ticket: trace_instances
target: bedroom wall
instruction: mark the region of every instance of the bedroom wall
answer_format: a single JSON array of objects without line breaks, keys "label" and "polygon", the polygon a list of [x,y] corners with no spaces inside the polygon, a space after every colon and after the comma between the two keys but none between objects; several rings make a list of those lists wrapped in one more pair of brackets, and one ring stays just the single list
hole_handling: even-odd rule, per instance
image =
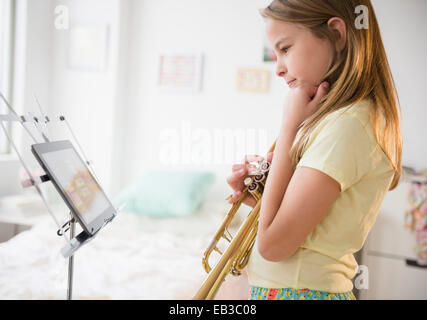
[{"label": "bedroom wall", "polygon": [[[97,174],[107,192],[111,191],[113,164],[113,143],[116,127],[120,125],[114,120],[118,84],[119,38],[122,2],[118,0],[99,0],[90,2],[79,0],[43,0],[37,1],[17,0],[18,16],[16,37],[17,45],[13,104],[19,113],[40,112],[33,96],[36,95],[45,112],[51,116],[65,115],[71,125],[88,158],[94,162]],[[69,30],[75,26],[105,26],[109,28],[106,52],[106,67],[104,71],[94,71],[69,67]],[[6,179],[0,179],[0,195],[14,194],[22,191],[16,178],[21,167],[14,153],[9,156],[0,158],[0,175]],[[28,145],[30,139],[24,140],[28,135],[22,135],[23,129],[15,127],[13,132],[16,141],[20,141],[21,148]],[[63,11],[58,11],[59,6],[67,10],[68,27],[62,28],[58,22]],[[64,130],[60,130],[58,125],[51,125],[52,133],[58,133],[57,138],[71,138]],[[31,161],[33,157],[27,152],[24,156]],[[36,164],[32,161],[32,167],[37,168]]]},{"label": "bedroom wall", "polygon": [[[232,156],[238,162],[244,153],[265,153],[270,146],[280,125],[281,103],[287,88],[274,74],[275,64],[261,62],[264,27],[257,10],[270,2],[266,0],[248,1],[241,0],[213,2],[209,1],[184,0],[178,4],[170,0],[149,1],[133,0],[92,1],[88,2],[76,1],[44,0],[39,2],[19,0],[31,14],[26,19],[24,28],[28,35],[21,54],[17,75],[22,94],[16,96],[15,103],[20,111],[36,110],[33,94],[53,113],[64,111],[69,114],[73,125],[90,158],[94,158],[99,174],[114,193],[132,180],[135,174],[150,166],[159,165],[160,136],[166,130],[175,129],[182,142],[186,127],[195,136],[205,129],[212,138],[215,129],[230,130],[236,135],[238,129],[254,131],[242,134],[248,138],[255,133],[254,146],[241,146]],[[403,113],[404,163],[418,169],[426,165],[427,152],[423,146],[421,129],[427,112],[420,102],[426,87],[424,73],[426,63],[422,56],[426,48],[425,23],[422,18],[426,4],[421,0],[414,0],[407,4],[394,0],[374,0],[391,66],[400,95]],[[112,30],[110,70],[102,74],[92,74],[66,69],[66,32],[54,28],[54,7],[65,5],[71,10],[70,22],[110,23]],[[201,93],[180,95],[160,93],[157,87],[157,57],[159,52],[201,52],[205,56]],[[238,93],[235,89],[236,69],[241,66],[260,67],[270,70],[271,89],[267,94]],[[207,164],[224,177],[232,161],[226,158],[227,153],[219,154],[220,164]],[[401,24],[397,24],[389,15],[392,10],[400,12]],[[179,166],[198,167],[195,163],[188,165],[180,162]],[[93,121],[95,114],[103,118],[97,123]],[[86,117],[77,116],[83,110],[88,112]],[[1,172],[9,171],[6,166],[1,166]],[[417,50],[407,50],[415,43]],[[416,24],[408,21],[419,20]]]},{"label": "bedroom wall", "polygon": [[[425,53],[427,49],[427,2],[422,0],[413,0],[404,2],[396,0],[372,0],[382,32],[384,43],[399,94],[402,112],[403,164],[418,169],[427,169],[427,156],[425,124],[427,117],[427,110],[424,106],[423,92],[427,91],[427,80],[425,76],[427,69],[427,63],[425,59]],[[363,263],[369,267],[370,277],[370,290],[364,290],[362,297],[369,299],[427,299],[427,289],[424,285],[427,281],[427,275],[425,270],[407,266],[404,260],[405,256],[414,259],[415,234],[403,228],[404,220],[404,213],[409,207],[407,202],[408,184],[403,182],[394,190],[387,194],[377,220],[368,238]]]},{"label": "bedroom wall", "polygon": [[[166,167],[160,163],[161,134],[170,129],[175,130],[181,143],[185,138],[185,128],[189,127],[195,136],[198,129],[204,129],[212,138],[215,129],[252,129],[262,136],[266,136],[264,145],[256,144],[252,147],[242,147],[234,153],[234,160],[239,162],[245,153],[265,154],[277,133],[281,112],[281,103],[287,88],[274,74],[275,64],[262,62],[262,53],[264,26],[257,9],[269,4],[268,0],[247,1],[243,0],[223,1],[209,1],[185,0],[178,3],[171,0],[150,1],[130,0],[127,23],[129,39],[127,46],[127,68],[126,91],[121,96],[124,128],[122,150],[123,157],[120,185],[124,186],[132,180],[136,174],[149,166]],[[426,68],[426,63],[422,56],[426,46],[425,23],[422,18],[426,4],[421,0],[404,3],[397,0],[373,0],[377,12],[390,62],[400,96],[403,114],[402,122],[404,145],[403,163],[418,169],[426,166],[427,154],[420,133],[427,112],[420,102],[427,83],[423,74]],[[201,52],[205,55],[202,92],[194,94],[162,94],[156,86],[158,66],[158,53],[177,52]],[[271,88],[267,94],[256,94],[240,93],[235,91],[236,69],[242,66],[267,68],[270,72]],[[221,165],[211,163],[207,166],[218,172],[222,185],[232,163],[224,161]],[[401,12],[401,24],[396,23],[389,12]],[[187,165],[180,161],[179,166],[196,168],[201,166],[193,164]],[[417,41],[416,50],[408,50],[413,41]],[[418,19],[421,24],[411,23]]]},{"label": "bedroom wall", "polygon": [[[280,124],[281,102],[287,88],[284,81],[275,80],[273,74],[275,67],[272,63],[263,63],[263,21],[256,10],[266,5],[268,1],[209,1],[187,0],[178,2],[169,0],[153,1],[129,1],[128,33],[131,37],[127,47],[127,83],[120,108],[123,112],[125,127],[123,134],[121,183],[122,187],[132,181],[139,172],[151,167],[205,169],[214,170],[218,175],[217,194],[213,194],[223,199],[229,190],[223,183],[232,163],[241,161],[245,153],[265,154],[272,144]],[[204,57],[202,88],[201,92],[190,94],[177,94],[160,92],[157,86],[158,54],[175,52],[203,53]],[[240,93],[235,90],[236,72],[238,67],[261,67],[270,71],[271,90],[266,94]],[[227,134],[231,137],[227,140],[239,149],[226,150],[226,147],[214,149],[206,164],[203,165],[190,159],[201,146],[197,144],[201,136],[212,140],[213,147],[216,134]],[[172,131],[176,133],[177,142],[180,143],[178,160],[174,164],[162,162],[162,150],[165,146],[165,142],[161,140],[162,135]],[[240,134],[243,138],[244,144],[231,141]]]},{"label": "bedroom wall", "polygon": [[[16,38],[14,50],[15,51],[14,66],[13,91],[9,99],[18,113],[22,114],[28,112],[38,110],[34,102],[34,95],[35,93],[40,101],[47,101],[49,98],[51,47],[50,17],[51,11],[51,0],[45,0],[44,5],[40,5],[36,1],[16,0],[16,7],[17,17],[15,30]],[[0,155],[0,197],[22,194],[23,190],[18,177],[21,169],[21,165],[15,153],[7,155]],[[6,241],[19,232],[23,230],[22,227],[11,224],[4,223],[0,223],[0,242]],[[14,136],[14,140],[22,153],[22,129],[14,125],[11,129]]]},{"label": "bedroom wall", "polygon": [[[13,92],[10,98],[14,107],[18,113],[24,113],[38,110],[34,100],[34,94],[36,94],[39,100],[44,102],[49,100],[50,73],[51,69],[50,63],[51,57],[51,21],[49,17],[51,13],[51,0],[45,0],[44,5],[39,5],[34,1],[18,0],[16,3],[17,18],[15,32],[16,36],[15,47],[13,88]],[[8,155],[0,155],[0,196],[5,195],[10,195],[22,192],[19,179],[17,179],[21,166],[15,153]],[[13,125],[12,132],[19,148],[22,143],[17,142],[22,138],[21,134],[23,130]]]},{"label": "bedroom wall", "polygon": [[[119,85],[118,74],[120,21],[121,9],[121,0],[95,0],[91,1],[77,0],[56,0],[53,4],[55,8],[61,6],[68,8],[69,20],[69,29],[52,28],[53,41],[52,80],[50,103],[50,114],[62,114],[67,117],[76,136],[83,148],[88,158],[93,161],[95,170],[98,176],[107,192],[111,192],[113,165],[113,142],[117,123],[114,117],[115,113],[117,89]],[[91,70],[70,65],[69,33],[75,27],[91,28],[96,27],[108,27],[108,31],[105,52],[105,68],[101,70]]]}]

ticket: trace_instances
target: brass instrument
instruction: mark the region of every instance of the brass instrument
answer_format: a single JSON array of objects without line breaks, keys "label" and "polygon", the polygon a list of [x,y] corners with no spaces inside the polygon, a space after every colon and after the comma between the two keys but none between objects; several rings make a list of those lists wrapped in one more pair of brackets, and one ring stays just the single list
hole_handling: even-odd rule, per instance
[{"label": "brass instrument", "polygon": [[[226,276],[230,273],[235,276],[239,276],[247,263],[256,238],[261,200],[264,187],[271,164],[265,158],[259,165],[256,172],[244,180],[245,187],[239,200],[235,202],[223,221],[205,252],[202,259],[202,264],[208,276],[198,291],[193,298],[195,300],[210,300],[214,298]],[[251,193],[257,201],[256,206],[252,209],[234,237],[227,231],[229,226],[240,206],[248,193]],[[217,251],[221,255],[220,259],[212,270],[209,264],[209,257],[213,251]],[[222,237],[230,243],[223,254],[216,246]],[[268,153],[273,152],[276,144],[275,142]]]}]

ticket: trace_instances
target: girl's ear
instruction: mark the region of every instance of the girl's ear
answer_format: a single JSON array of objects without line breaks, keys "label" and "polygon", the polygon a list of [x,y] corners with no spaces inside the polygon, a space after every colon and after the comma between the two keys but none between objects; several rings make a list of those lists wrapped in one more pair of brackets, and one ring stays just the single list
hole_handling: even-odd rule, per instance
[{"label": "girl's ear", "polygon": [[336,48],[338,52],[340,52],[345,49],[347,33],[346,26],[346,25],[343,19],[336,17],[334,17],[328,20],[328,26],[332,32],[336,37]]}]

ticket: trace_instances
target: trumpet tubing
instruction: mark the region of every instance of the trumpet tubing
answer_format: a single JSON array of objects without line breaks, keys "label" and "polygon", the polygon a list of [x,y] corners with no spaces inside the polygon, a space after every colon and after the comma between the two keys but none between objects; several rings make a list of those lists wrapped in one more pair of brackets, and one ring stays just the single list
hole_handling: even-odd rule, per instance
[{"label": "trumpet tubing", "polygon": [[[208,276],[192,299],[198,300],[213,299],[228,274],[239,276],[247,264],[255,242],[258,226],[259,213],[262,199],[262,195],[271,164],[265,159],[260,164],[256,172],[244,180],[245,187],[239,200],[233,204],[230,210],[224,219],[205,252],[202,259],[202,264]],[[228,229],[243,201],[250,193],[257,201],[255,206],[250,212],[233,238]],[[222,256],[212,270],[209,264],[210,255],[214,251],[218,252]],[[217,248],[218,242],[223,238],[230,243],[223,253]],[[268,152],[273,152],[276,144],[275,142]]]}]

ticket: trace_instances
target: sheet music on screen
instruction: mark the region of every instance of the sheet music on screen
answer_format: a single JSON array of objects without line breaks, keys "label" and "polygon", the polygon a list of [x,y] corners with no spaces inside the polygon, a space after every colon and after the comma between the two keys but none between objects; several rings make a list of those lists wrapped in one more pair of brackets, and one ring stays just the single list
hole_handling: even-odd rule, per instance
[{"label": "sheet music on screen", "polygon": [[74,150],[70,149],[44,153],[43,157],[51,169],[53,174],[57,177],[57,182],[64,191],[65,195],[68,199],[79,212],[85,221],[89,223],[109,208],[110,204],[99,186],[86,166]]}]

